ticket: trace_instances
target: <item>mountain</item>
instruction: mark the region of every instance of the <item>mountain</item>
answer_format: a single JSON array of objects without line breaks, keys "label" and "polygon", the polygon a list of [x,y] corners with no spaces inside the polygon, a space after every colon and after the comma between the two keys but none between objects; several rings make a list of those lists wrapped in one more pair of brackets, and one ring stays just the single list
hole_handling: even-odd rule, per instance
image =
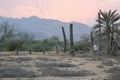
[{"label": "mountain", "polygon": [[61,39],[63,40],[63,37],[61,27],[63,26],[65,30],[67,38],[69,39],[69,24],[71,23],[73,24],[74,36],[74,40],[76,41],[80,40],[80,36],[82,36],[84,34],[88,34],[90,33],[90,29],[89,26],[86,25],[81,23],[75,22],[63,22],[58,20],[46,19],[41,18],[34,16],[30,16],[32,17],[24,18],[14,18],[8,17],[10,18],[6,17],[0,17],[0,24],[5,21],[7,21],[15,26],[15,28],[21,31],[26,31],[34,34],[35,35],[35,39],[38,39],[36,40],[40,39],[40,40],[42,39],[49,38],[53,36],[57,36]]}]

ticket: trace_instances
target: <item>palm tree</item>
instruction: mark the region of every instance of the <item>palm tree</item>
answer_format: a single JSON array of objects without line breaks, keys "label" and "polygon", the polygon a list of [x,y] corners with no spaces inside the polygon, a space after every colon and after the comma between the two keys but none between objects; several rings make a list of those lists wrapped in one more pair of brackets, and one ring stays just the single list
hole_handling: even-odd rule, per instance
[{"label": "palm tree", "polygon": [[120,22],[117,22],[120,20],[120,16],[117,12],[117,10],[112,11],[112,10],[107,11],[109,12],[104,11],[104,12],[100,10],[99,13],[100,13],[100,17],[99,22],[101,25],[101,27],[105,28],[103,29],[106,36],[107,42],[107,53],[110,54],[111,50],[111,46],[112,48],[111,44],[111,40],[114,36],[114,33],[117,32],[118,28],[118,26],[120,23]]}]

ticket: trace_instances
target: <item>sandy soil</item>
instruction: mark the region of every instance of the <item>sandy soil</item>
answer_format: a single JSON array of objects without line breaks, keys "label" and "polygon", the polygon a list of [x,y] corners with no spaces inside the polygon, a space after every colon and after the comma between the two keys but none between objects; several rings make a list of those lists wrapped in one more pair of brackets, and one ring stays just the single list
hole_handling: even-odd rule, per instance
[{"label": "sandy soil", "polygon": [[[107,70],[117,65],[115,64],[112,66],[106,66],[102,64],[103,62],[104,61],[109,60],[109,59],[101,59],[103,60],[99,59],[97,60],[95,59],[94,61],[93,57],[81,57],[83,56],[77,57],[73,57],[66,55],[59,55],[55,54],[49,55],[50,54],[44,55],[38,54],[32,55],[26,54],[28,55],[16,55],[4,56],[0,56],[0,61],[1,59],[0,64],[2,65],[6,65],[10,67],[17,66],[22,67],[20,68],[25,69],[29,71],[33,71],[38,75],[40,75],[42,72],[43,66],[42,68],[40,67],[36,67],[35,63],[37,62],[52,63],[69,63],[77,66],[75,67],[65,67],[63,68],[59,67],[59,69],[63,70],[65,69],[77,71],[82,70],[86,70],[94,72],[97,75],[87,76],[78,76],[76,77],[77,76],[68,77],[70,76],[66,77],[61,77],[47,76],[43,77],[27,78],[0,78],[0,80],[104,80],[109,74],[110,76],[110,73],[106,73],[105,70]],[[31,60],[25,61],[18,61],[20,60],[16,61],[10,61],[12,57],[13,58],[20,58],[18,57],[27,58],[31,58]],[[118,63],[119,62],[114,59],[110,59],[112,62],[113,61],[114,63]],[[1,69],[3,67],[1,66],[0,66]],[[102,68],[100,67],[97,66],[102,66]],[[39,58],[41,59],[38,59]]]}]

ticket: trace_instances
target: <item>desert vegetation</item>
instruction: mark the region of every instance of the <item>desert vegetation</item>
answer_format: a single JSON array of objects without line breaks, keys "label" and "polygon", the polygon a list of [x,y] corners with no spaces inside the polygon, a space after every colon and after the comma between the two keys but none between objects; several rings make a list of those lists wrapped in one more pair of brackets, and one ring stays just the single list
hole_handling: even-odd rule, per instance
[{"label": "desert vegetation", "polygon": [[30,79],[31,78],[37,78],[44,79],[51,78],[51,80],[55,80],[59,77],[59,80],[89,80],[114,80],[114,77],[116,80],[120,80],[120,14],[116,11],[118,10],[113,10],[105,11],[99,10],[95,25],[92,29],[90,33],[91,34],[85,34],[82,36],[77,36],[80,37],[80,41],[74,41],[74,24],[71,23],[69,26],[69,38],[67,38],[64,26],[60,28],[61,32],[62,37],[63,35],[63,40],[59,39],[59,37],[55,36],[52,37],[47,39],[39,40],[35,40],[33,34],[26,32],[22,32],[18,30],[15,29],[13,25],[9,24],[9,22],[5,22],[0,25],[0,73],[0,77],[1,79],[8,78],[12,78],[17,79],[26,78]]}]

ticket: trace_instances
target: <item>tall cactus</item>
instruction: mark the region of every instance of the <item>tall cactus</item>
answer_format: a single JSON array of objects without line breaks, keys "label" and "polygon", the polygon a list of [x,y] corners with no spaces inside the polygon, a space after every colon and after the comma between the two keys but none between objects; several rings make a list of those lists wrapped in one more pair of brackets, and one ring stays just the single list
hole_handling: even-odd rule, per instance
[{"label": "tall cactus", "polygon": [[73,35],[73,24],[70,24],[70,54],[74,56],[74,48]]},{"label": "tall cactus", "polygon": [[62,30],[64,41],[64,52],[68,51],[67,50],[67,43],[65,31],[63,26],[62,28]]}]

